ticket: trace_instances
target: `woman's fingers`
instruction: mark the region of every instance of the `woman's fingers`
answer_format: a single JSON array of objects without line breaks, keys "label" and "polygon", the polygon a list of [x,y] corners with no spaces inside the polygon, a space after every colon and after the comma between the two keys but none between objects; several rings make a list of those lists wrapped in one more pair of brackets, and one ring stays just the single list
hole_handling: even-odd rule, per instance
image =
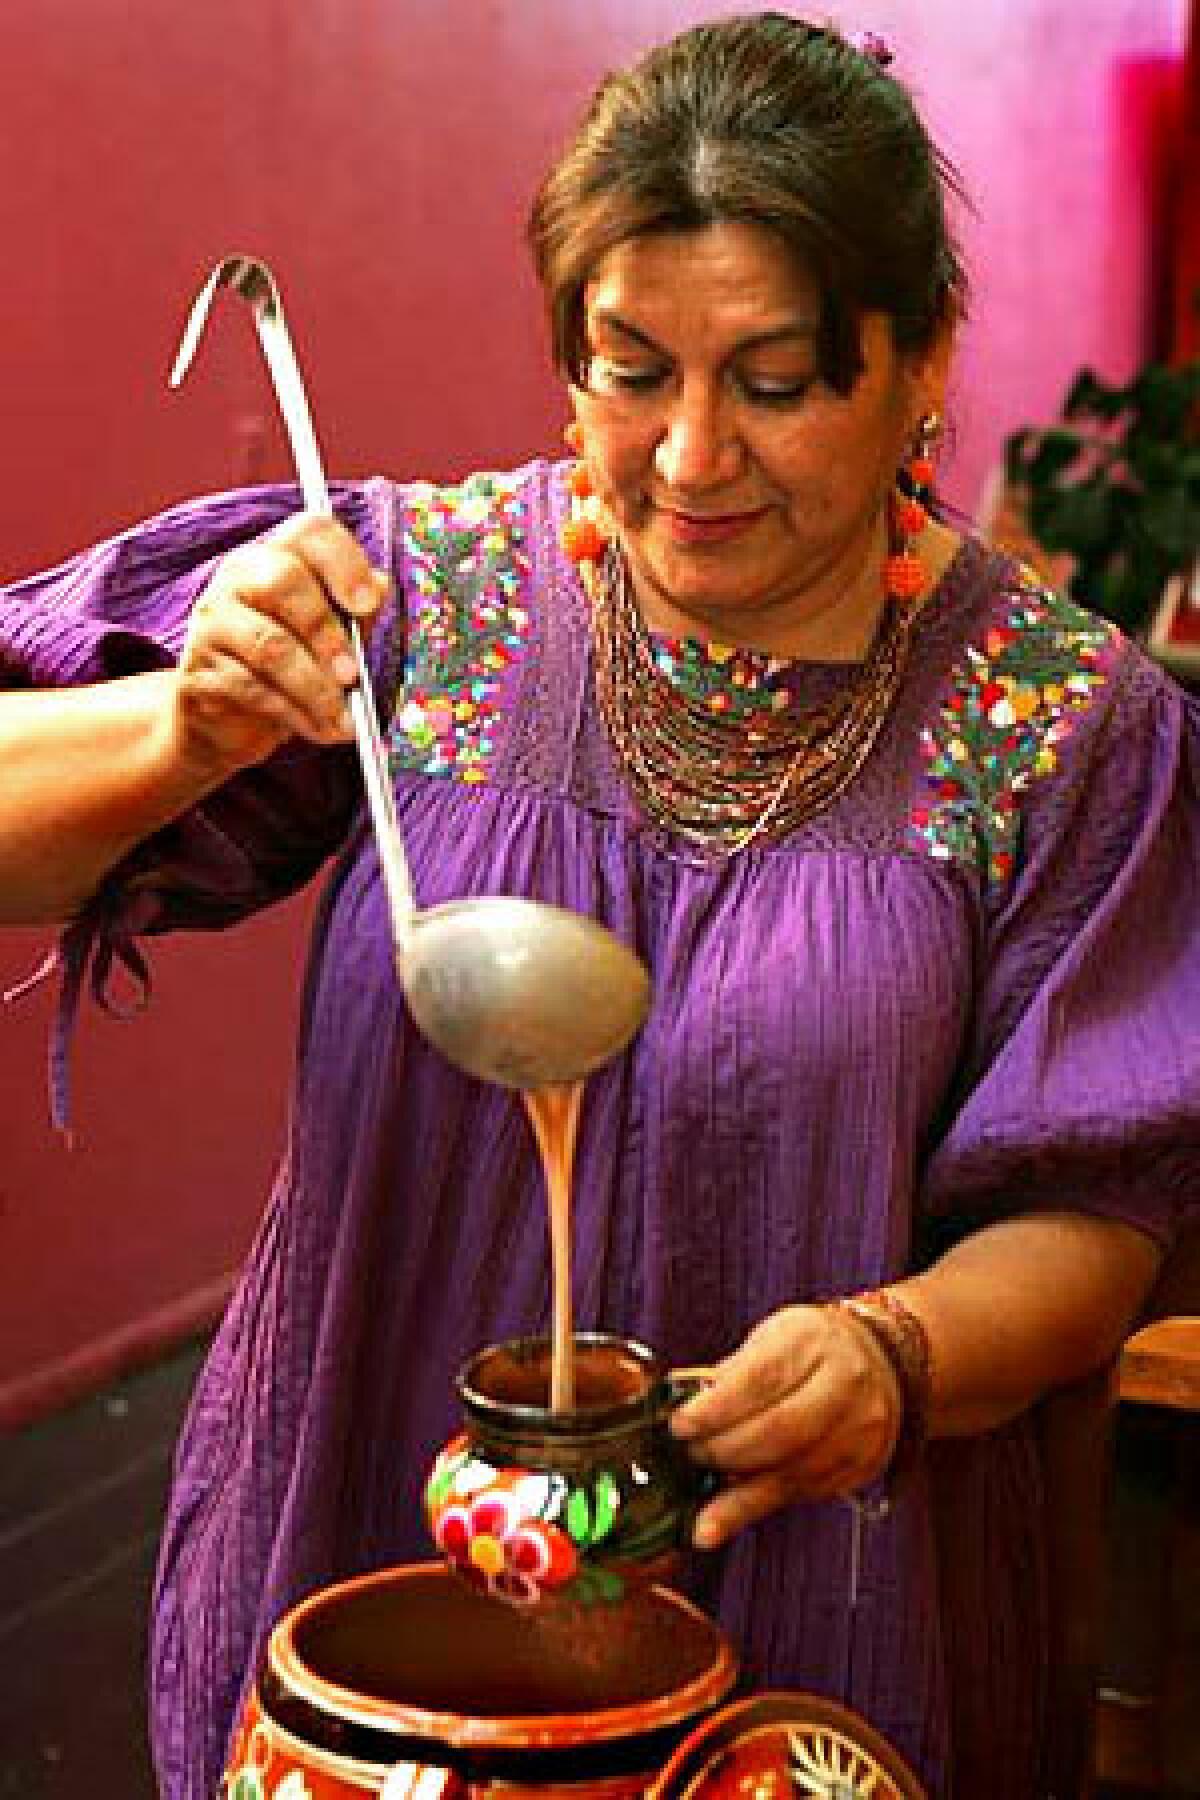
[{"label": "woman's fingers", "polygon": [[757,1523],[782,1507],[802,1500],[821,1501],[846,1495],[864,1484],[855,1459],[833,1462],[825,1474],[800,1483],[785,1470],[775,1469],[729,1483],[699,1511],[693,1529],[692,1540],[695,1547],[704,1550],[716,1549],[750,1525]]},{"label": "woman's fingers", "polygon": [[351,612],[365,629],[372,625],[391,585],[386,575],[372,568],[361,546],[336,520],[299,514],[256,543],[232,553],[220,563],[209,586],[194,608],[179,671],[176,706],[186,745],[220,769],[259,760],[289,736],[299,735],[322,744],[342,743],[353,734],[345,694],[358,678],[344,615]]},{"label": "woman's fingers", "polygon": [[892,1451],[901,1424],[902,1402],[893,1370],[872,1341],[837,1309],[801,1306],[782,1309],[752,1331],[738,1351],[715,1369],[713,1385],[677,1411],[672,1426],[695,1458],[730,1478],[724,1490],[704,1510],[697,1523],[696,1543],[709,1548],[775,1508],[801,1498],[819,1499],[850,1492],[878,1476]]},{"label": "woman's fingers", "polygon": [[247,550],[242,557],[228,565],[222,587],[235,601],[273,623],[308,652],[313,662],[338,679],[334,669],[335,659],[350,652],[346,628],[316,572],[298,551],[286,545],[268,541]]},{"label": "woman's fingers", "polygon": [[203,616],[185,659],[183,705],[195,708],[198,717],[218,724],[222,710],[260,715],[285,727],[288,735],[299,735],[321,742],[338,742],[347,735],[345,690],[331,670],[317,659],[305,642],[269,613],[233,596],[223,600],[210,632],[205,630]]},{"label": "woman's fingers", "polygon": [[793,1393],[812,1373],[821,1355],[820,1308],[788,1307],[769,1316],[751,1331],[737,1351],[714,1367],[712,1383],[678,1409],[671,1421],[677,1436],[697,1447],[722,1434],[733,1431]]},{"label": "woman's fingers", "polygon": [[285,522],[265,539],[226,559],[214,585],[276,620],[304,644],[316,662],[328,668],[342,686],[352,685],[356,675],[345,615],[352,615],[365,630],[373,624],[391,583],[385,572],[373,570],[359,543],[334,520],[301,515]]},{"label": "woman's fingers", "polygon": [[806,1462],[821,1455],[822,1447],[855,1428],[855,1417],[848,1412],[843,1384],[834,1372],[819,1368],[779,1401],[750,1412],[733,1425],[703,1438],[689,1447],[698,1460],[734,1475],[750,1475],[785,1463]]},{"label": "woman's fingers", "polygon": [[391,585],[386,571],[374,569],[359,542],[335,519],[300,513],[288,519],[272,531],[263,542],[295,555],[331,606],[355,617],[364,628],[373,624]]},{"label": "woman's fingers", "polygon": [[310,720],[317,733],[342,711],[347,673],[353,682],[353,663],[346,671],[337,665],[339,657],[350,655],[344,628],[307,564],[289,549],[264,543],[229,561],[198,608],[193,644],[199,651],[210,646],[231,656],[269,689],[282,691]]},{"label": "woman's fingers", "polygon": [[730,1485],[722,1490],[701,1509],[693,1526],[692,1541],[697,1549],[714,1550],[750,1525],[756,1523],[795,1498],[779,1471],[771,1471]]}]

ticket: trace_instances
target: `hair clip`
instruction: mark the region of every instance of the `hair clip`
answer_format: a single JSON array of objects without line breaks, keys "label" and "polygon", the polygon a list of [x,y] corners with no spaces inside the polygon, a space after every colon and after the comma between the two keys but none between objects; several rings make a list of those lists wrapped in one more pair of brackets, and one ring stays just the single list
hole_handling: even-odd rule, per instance
[{"label": "hair clip", "polygon": [[854,49],[862,55],[876,63],[881,69],[885,69],[895,60],[894,53],[883,37],[874,31],[861,31],[852,34],[848,40]]}]

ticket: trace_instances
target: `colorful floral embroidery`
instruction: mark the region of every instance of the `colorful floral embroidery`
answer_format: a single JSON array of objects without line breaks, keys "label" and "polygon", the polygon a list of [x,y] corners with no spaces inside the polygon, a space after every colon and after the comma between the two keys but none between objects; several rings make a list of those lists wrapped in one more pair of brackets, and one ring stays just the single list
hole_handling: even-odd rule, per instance
[{"label": "colorful floral embroidery", "polygon": [[[545,1595],[573,1584],[581,1573],[581,1557],[612,1533],[622,1504],[615,1477],[604,1472],[586,1485],[570,1485],[559,1475],[519,1468],[499,1469],[479,1457],[462,1434],[450,1442],[438,1456],[425,1489],[424,1505],[436,1545],[461,1573],[488,1592],[519,1605],[533,1604]],[[623,1584],[609,1580],[613,1598],[619,1596]]]},{"label": "colorful floral embroidery", "polygon": [[1030,574],[1029,585],[1013,592],[1002,619],[988,630],[982,649],[969,647],[935,724],[921,734],[927,793],[910,815],[910,836],[916,844],[938,860],[960,860],[979,870],[991,883],[1005,880],[1012,872],[1020,823],[1019,796],[1034,779],[1054,772],[1061,747],[1108,678],[1112,653],[1120,637],[1115,628],[1046,590]]},{"label": "colorful floral embroidery", "polygon": [[529,563],[521,517],[518,477],[479,473],[455,488],[416,484],[410,489],[404,539],[410,596],[406,666],[391,733],[391,750],[395,766],[472,783],[486,782],[488,765],[494,755],[505,672],[520,654],[528,634],[530,616],[526,598]]}]

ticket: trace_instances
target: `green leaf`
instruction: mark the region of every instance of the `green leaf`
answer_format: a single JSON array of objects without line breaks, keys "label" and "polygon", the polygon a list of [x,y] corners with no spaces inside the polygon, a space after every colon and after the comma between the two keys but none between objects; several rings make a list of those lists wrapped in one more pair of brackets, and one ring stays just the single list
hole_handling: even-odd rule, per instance
[{"label": "green leaf", "polygon": [[596,1480],[594,1491],[593,1541],[598,1541],[610,1533],[616,1520],[620,1502],[620,1495],[617,1483],[611,1473],[603,1470]]},{"label": "green leaf", "polygon": [[1175,444],[1163,442],[1139,427],[1129,433],[1124,449],[1127,467],[1143,488],[1151,490],[1176,484],[1180,469],[1180,451]]},{"label": "green leaf", "polygon": [[1010,484],[1023,485],[1027,478],[1027,452],[1029,444],[1035,443],[1038,435],[1032,428],[1023,428],[1014,432],[1007,437],[1004,448],[1004,469],[1006,481]]},{"label": "green leaf", "polygon": [[1135,633],[1142,625],[1150,609],[1146,596],[1141,593],[1128,565],[1122,562],[1114,564],[1106,571],[1099,583],[1093,602],[1097,610],[1116,623],[1127,633]]},{"label": "green leaf", "polygon": [[597,1597],[605,1604],[614,1604],[620,1601],[624,1594],[625,1584],[621,1577],[611,1570],[599,1568],[595,1571],[595,1587]]},{"label": "green leaf", "polygon": [[1051,483],[1076,460],[1084,446],[1078,434],[1051,428],[1042,434],[1028,463],[1028,478],[1037,485]]},{"label": "green leaf", "polygon": [[1093,477],[1074,486],[1050,490],[1033,490],[1030,503],[1030,523],[1039,542],[1048,550],[1066,550],[1078,555],[1092,554],[1107,544],[1113,517],[1112,491],[1101,477]]},{"label": "green leaf", "polygon": [[1063,417],[1069,419],[1084,415],[1107,421],[1116,420],[1129,404],[1129,392],[1125,389],[1111,386],[1100,380],[1090,368],[1084,367],[1076,375],[1063,405]]},{"label": "green leaf", "polygon": [[613,1571],[591,1565],[583,1565],[571,1585],[571,1598],[573,1603],[584,1608],[613,1605],[624,1597],[625,1585],[621,1577]]},{"label": "green leaf", "polygon": [[1200,554],[1200,357],[1180,366],[1148,362],[1124,388],[1104,381],[1090,368],[1081,368],[1072,381],[1063,405],[1063,419],[1083,421],[1082,430],[1019,428],[1005,440],[1005,472],[1010,483],[1022,491],[1032,534],[1046,550],[1068,552],[1074,561],[1069,584],[1071,596],[1134,633],[1142,629],[1157,603],[1167,576]]},{"label": "green leaf", "polygon": [[591,1511],[586,1492],[581,1488],[575,1488],[571,1492],[567,1502],[566,1513],[566,1523],[568,1534],[577,1545],[585,1548],[589,1541],[591,1532]]},{"label": "green leaf", "polygon": [[1175,367],[1152,363],[1144,368],[1133,385],[1132,393],[1138,429],[1158,439],[1182,441],[1191,414],[1200,396],[1200,360],[1194,363]]},{"label": "green leaf", "polygon": [[1200,503],[1180,487],[1147,494],[1139,511],[1138,526],[1146,541],[1178,567],[1185,566],[1200,550]]}]

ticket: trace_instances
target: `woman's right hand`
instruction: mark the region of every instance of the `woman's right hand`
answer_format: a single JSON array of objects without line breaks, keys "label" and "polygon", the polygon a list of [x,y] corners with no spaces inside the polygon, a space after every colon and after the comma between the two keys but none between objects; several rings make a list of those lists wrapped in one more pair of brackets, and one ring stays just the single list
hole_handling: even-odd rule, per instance
[{"label": "woman's right hand", "polygon": [[195,604],[173,685],[169,725],[173,756],[205,782],[220,780],[263,759],[294,735],[326,746],[347,742],[353,734],[345,695],[358,676],[347,631],[337,609],[354,616],[364,630],[373,625],[391,585],[387,574],[374,569],[355,538],[333,518],[303,512],[290,518],[264,538],[225,557]]}]

